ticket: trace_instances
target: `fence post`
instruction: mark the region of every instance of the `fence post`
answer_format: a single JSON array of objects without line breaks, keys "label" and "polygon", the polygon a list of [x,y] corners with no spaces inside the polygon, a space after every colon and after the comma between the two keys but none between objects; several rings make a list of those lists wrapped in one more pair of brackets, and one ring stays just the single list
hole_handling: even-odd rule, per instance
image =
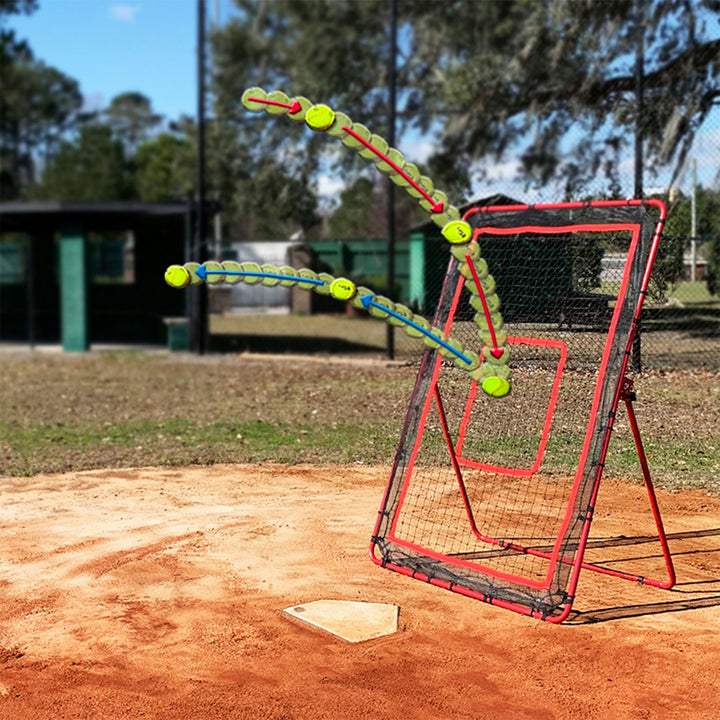
[{"label": "fence post", "polygon": [[[635,124],[635,190],[634,197],[641,200],[644,192],[643,183],[643,143],[644,135],[643,122],[644,86],[644,60],[645,0],[636,0],[635,5],[636,34],[635,73],[635,89],[636,101]],[[638,316],[636,322],[636,332],[632,343],[631,362],[634,372],[640,372],[642,367],[641,358],[641,320]]]},{"label": "fence post", "polygon": [[62,347],[65,352],[85,352],[89,349],[87,296],[88,292],[87,271],[87,255],[86,240],[83,228],[74,226],[61,229],[60,238],[61,315],[61,325]]}]

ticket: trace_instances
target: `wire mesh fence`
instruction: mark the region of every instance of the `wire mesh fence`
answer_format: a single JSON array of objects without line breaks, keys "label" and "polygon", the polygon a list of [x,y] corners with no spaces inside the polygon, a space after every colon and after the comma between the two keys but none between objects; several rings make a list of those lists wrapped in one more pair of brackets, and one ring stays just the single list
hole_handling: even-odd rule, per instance
[{"label": "wire mesh fence", "polygon": [[[645,189],[645,196],[659,198],[667,204],[668,214],[641,321],[640,332],[634,348],[632,365],[635,370],[670,368],[720,370],[720,106],[709,113],[693,141],[681,166],[643,168],[640,179],[629,158],[619,160],[612,177],[598,176],[592,184],[582,188],[582,195],[567,196],[567,189],[550,183],[541,188],[528,189],[520,183],[520,166],[504,165],[504,172],[489,176],[479,185],[480,197],[511,199],[522,204],[616,197],[633,197],[638,184]],[[621,264],[619,249],[606,241],[577,237],[566,246],[568,281],[575,291],[598,297],[607,293]],[[431,295],[438,293],[446,267],[440,259],[442,242],[436,233],[437,248],[433,265],[426,263],[426,284]],[[512,282],[536,288],[545,279],[538,277],[538,268],[528,265]],[[594,331],[583,323],[574,323],[568,317],[566,331],[575,335]],[[502,252],[491,252],[488,261],[496,273],[507,261]],[[413,347],[400,335],[396,347],[401,356],[413,353]],[[598,300],[588,300],[588,307]],[[502,300],[502,284],[499,291]]]},{"label": "wire mesh fence", "polygon": [[[534,248],[534,256],[523,255],[526,248],[511,247],[494,242],[484,244],[483,253],[493,274],[498,281],[498,295],[508,314],[506,320],[536,330],[562,330],[565,337],[579,343],[588,343],[592,337],[601,338],[606,331],[606,323],[623,266],[623,257],[615,238],[601,239],[580,236],[554,239],[552,250]],[[705,369],[715,372],[720,371],[720,298],[710,293],[707,281],[697,269],[694,281],[689,264],[684,259],[682,268],[669,276],[663,272],[661,252],[660,263],[652,275],[650,290],[642,313],[637,340],[634,345],[631,366],[634,371],[657,369]],[[417,308],[417,298],[404,296],[402,302],[408,302],[427,318],[432,320],[434,296],[438,298],[450,255],[439,239],[429,245],[428,254],[436,256],[425,280],[426,294],[422,306]],[[396,331],[395,348],[399,358],[417,358],[423,349],[400,331]],[[688,249],[689,243],[685,238],[665,237],[660,244],[672,248]],[[547,290],[557,279],[558,272],[563,274],[565,294],[551,297]],[[551,268],[543,267],[543,253],[553,252]],[[439,259],[446,255],[445,266]]]}]

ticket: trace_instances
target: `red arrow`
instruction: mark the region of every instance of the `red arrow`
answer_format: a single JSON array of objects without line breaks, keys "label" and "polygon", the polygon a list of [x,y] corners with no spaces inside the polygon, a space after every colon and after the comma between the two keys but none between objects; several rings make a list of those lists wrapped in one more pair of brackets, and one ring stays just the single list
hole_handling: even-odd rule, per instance
[{"label": "red arrow", "polygon": [[384,162],[388,164],[398,173],[409,182],[409,184],[423,196],[431,205],[430,211],[433,213],[441,213],[444,208],[443,202],[435,202],[429,194],[405,172],[387,156],[381,152],[357,133],[347,126],[343,126],[342,129],[352,136],[373,152]]},{"label": "red arrow", "polygon": [[290,104],[277,101],[270,100],[262,98],[252,97],[248,97],[246,101],[252,101],[264,104],[271,105],[288,108],[289,110],[289,114],[293,114],[301,110],[302,106],[298,100],[293,100]]},{"label": "red arrow", "polygon": [[482,286],[477,274],[471,255],[468,253],[465,258],[469,266],[481,300],[485,316],[487,320],[493,346],[493,349],[489,352],[496,358],[500,358],[505,350],[498,346],[494,328],[490,317],[490,313]]}]

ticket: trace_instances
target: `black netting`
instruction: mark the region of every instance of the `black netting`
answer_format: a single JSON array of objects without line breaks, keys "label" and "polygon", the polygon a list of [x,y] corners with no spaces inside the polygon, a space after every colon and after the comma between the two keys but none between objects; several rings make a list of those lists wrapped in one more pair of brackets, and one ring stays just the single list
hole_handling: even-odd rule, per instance
[{"label": "black netting", "polygon": [[[495,599],[514,603],[544,615],[556,613],[573,591],[583,535],[587,531],[622,381],[631,351],[635,324],[658,221],[656,208],[637,203],[614,206],[559,206],[496,210],[487,207],[468,216],[497,287],[511,360],[512,392],[504,398],[491,398],[482,393],[467,373],[429,351],[423,359],[380,517],[376,545],[383,562],[425,578]],[[450,263],[433,324],[477,352],[482,344],[467,289],[455,305],[457,286],[465,282],[454,259]],[[608,270],[598,259],[609,250],[624,260]]]}]

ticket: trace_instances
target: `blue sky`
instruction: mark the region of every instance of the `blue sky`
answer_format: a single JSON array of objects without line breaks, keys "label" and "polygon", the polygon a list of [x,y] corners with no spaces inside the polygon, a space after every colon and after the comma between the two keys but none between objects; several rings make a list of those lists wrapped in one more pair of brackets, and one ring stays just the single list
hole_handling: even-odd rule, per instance
[{"label": "blue sky", "polygon": [[[7,25],[15,30],[18,37],[27,40],[36,57],[77,80],[91,110],[107,106],[114,96],[126,91],[139,91],[151,99],[154,109],[173,120],[184,114],[195,115],[197,102],[196,83],[197,0],[144,0],[136,2],[122,2],[110,0],[39,0],[39,9],[29,16],[17,15],[9,17]],[[229,0],[219,0],[217,4],[221,24],[226,22],[234,8]],[[207,14],[212,19],[216,5],[215,0],[206,0]]]}]

